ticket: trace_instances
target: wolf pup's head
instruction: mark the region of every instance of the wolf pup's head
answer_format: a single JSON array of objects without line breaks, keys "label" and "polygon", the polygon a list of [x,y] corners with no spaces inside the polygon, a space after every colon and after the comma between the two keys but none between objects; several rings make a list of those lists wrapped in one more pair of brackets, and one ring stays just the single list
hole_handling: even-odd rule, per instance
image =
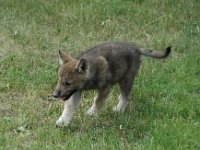
[{"label": "wolf pup's head", "polygon": [[83,58],[79,60],[75,59],[61,51],[59,51],[59,59],[58,78],[58,82],[56,87],[53,93],[53,96],[56,98],[60,98],[65,101],[66,100],[67,100],[77,91],[82,89],[85,82],[86,82],[87,70],[87,61],[84,59]]}]

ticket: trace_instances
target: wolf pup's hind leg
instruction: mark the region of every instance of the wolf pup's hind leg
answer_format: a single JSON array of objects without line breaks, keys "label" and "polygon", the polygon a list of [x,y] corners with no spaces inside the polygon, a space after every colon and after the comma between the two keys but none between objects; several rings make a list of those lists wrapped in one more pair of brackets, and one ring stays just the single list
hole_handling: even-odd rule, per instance
[{"label": "wolf pup's hind leg", "polygon": [[118,106],[113,107],[113,111],[118,112],[124,112],[129,102],[130,101],[128,101],[131,89],[131,85],[132,87],[131,83],[127,83],[125,86],[125,82],[121,83],[120,84],[120,94],[118,100],[119,98],[119,101],[117,105]]},{"label": "wolf pup's hind leg", "polygon": [[136,75],[137,71],[137,67],[136,70],[131,71],[131,69],[124,78],[119,82],[120,90],[119,102],[118,102],[117,106],[113,107],[113,111],[116,112],[124,112],[129,102],[130,93],[133,85],[134,79]]}]

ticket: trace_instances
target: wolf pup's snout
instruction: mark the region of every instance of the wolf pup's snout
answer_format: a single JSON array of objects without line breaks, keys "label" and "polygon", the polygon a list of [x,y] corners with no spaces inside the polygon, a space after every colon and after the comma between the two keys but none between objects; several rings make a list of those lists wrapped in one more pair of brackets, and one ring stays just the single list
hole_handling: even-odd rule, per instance
[{"label": "wolf pup's snout", "polygon": [[77,90],[70,90],[65,93],[64,93],[60,90],[54,90],[53,94],[51,95],[55,98],[59,98],[63,100],[64,101],[68,100]]},{"label": "wolf pup's snout", "polygon": [[53,94],[51,95],[55,98],[59,98],[61,94],[61,90],[54,90]]}]

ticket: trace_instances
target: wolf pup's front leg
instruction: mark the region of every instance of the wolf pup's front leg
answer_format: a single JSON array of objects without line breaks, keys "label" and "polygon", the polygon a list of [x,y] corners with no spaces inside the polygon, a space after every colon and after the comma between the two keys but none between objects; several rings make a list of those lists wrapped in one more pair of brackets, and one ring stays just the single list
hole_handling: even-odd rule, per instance
[{"label": "wolf pup's front leg", "polygon": [[71,120],[76,107],[78,104],[80,100],[80,95],[81,95],[79,91],[75,93],[70,97],[70,99],[64,102],[64,109],[62,114],[58,120],[56,122],[56,126],[59,127],[67,127],[69,124]]},{"label": "wolf pup's front leg", "polygon": [[93,104],[86,113],[86,114],[90,116],[93,115],[97,115],[100,111],[101,110],[104,103],[109,93],[111,86],[109,86],[103,89],[99,89],[98,92],[97,96],[94,98],[94,102]]}]

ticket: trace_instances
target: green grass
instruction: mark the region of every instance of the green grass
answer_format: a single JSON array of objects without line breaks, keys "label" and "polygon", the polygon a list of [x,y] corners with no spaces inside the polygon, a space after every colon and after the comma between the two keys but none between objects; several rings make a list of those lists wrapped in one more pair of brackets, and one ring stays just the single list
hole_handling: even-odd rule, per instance
[{"label": "green grass", "polygon": [[[0,7],[0,128],[0,150],[17,149],[70,149],[74,150],[85,149],[113,150],[120,149],[150,149],[155,150],[170,149],[200,149],[200,68],[200,57],[199,53],[200,41],[200,2],[196,0],[153,0],[149,1],[139,0],[107,0],[103,1],[97,0],[75,0],[48,0],[0,0]],[[114,87],[101,114],[97,117],[86,117],[85,113],[92,103],[95,91],[83,92],[82,100],[69,127],[65,129],[59,129],[55,128],[55,122],[62,111],[62,103],[57,101],[48,101],[46,97],[52,93],[56,81],[57,55],[60,48],[71,54],[75,54],[89,47],[105,41],[124,41],[135,42],[143,47],[159,49],[172,45],[172,53],[167,60],[154,60],[150,58],[143,58],[141,69],[136,79],[129,108],[124,114],[116,114],[111,111],[112,106],[117,103],[118,87]]]}]

